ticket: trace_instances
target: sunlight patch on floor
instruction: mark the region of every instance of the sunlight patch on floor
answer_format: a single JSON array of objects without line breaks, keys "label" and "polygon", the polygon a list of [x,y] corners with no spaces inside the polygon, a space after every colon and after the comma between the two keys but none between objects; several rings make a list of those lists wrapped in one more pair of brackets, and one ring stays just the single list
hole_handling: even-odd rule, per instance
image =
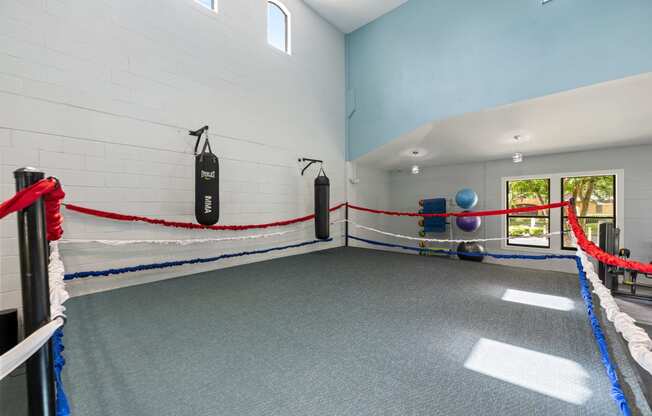
[{"label": "sunlight patch on floor", "polygon": [[536,306],[551,309],[563,311],[569,311],[575,309],[574,301],[566,297],[557,296],[513,289],[507,289],[501,299],[505,301]]},{"label": "sunlight patch on floor", "polygon": [[592,390],[588,387],[589,375],[582,366],[575,362],[567,359],[488,339],[482,338],[476,343],[464,364],[465,368],[566,402],[582,406],[592,395]]}]

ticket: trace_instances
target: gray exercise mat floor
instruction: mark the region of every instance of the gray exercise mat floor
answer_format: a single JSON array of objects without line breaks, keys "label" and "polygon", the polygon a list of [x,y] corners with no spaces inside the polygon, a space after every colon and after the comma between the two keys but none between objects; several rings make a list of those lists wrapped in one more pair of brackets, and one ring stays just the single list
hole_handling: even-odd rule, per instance
[{"label": "gray exercise mat floor", "polygon": [[610,385],[595,344],[575,276],[563,274],[359,249],[341,248],[268,261],[72,299],[67,304],[69,320],[65,330],[66,360],[64,379],[74,415],[197,415],[280,415],[428,415],[615,415],[620,413],[610,397]]}]

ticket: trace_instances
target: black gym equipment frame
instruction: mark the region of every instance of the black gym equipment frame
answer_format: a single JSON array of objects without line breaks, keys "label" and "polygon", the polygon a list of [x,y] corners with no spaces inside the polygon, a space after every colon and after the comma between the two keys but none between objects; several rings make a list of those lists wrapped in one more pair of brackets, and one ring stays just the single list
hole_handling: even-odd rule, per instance
[{"label": "black gym equipment frame", "polygon": [[349,247],[349,208],[348,201],[345,205],[345,247]]},{"label": "black gym equipment frame", "polygon": [[[608,265],[598,262],[598,274],[601,281],[611,292],[614,297],[621,297],[633,299],[647,303],[652,301],[652,294],[648,295],[642,295],[636,291],[637,287],[642,287],[651,288],[652,285],[644,285],[636,281],[638,274],[636,271],[628,270],[618,267]],[[629,250],[619,248],[620,233],[619,229],[615,227],[613,223],[601,223],[599,230],[599,247],[604,251],[610,254],[625,257],[630,255]],[[634,373],[639,382],[642,387],[642,391],[648,404],[652,405],[652,376],[644,369],[630,356],[628,356],[630,362],[636,370]],[[629,292],[620,289],[619,285],[629,286]],[[627,344],[619,337],[623,347],[627,348]],[[647,325],[645,330],[649,332]],[[622,283],[619,281],[622,276]]]},{"label": "black gym equipment frame", "polygon": [[[605,286],[611,291],[612,295],[647,301],[652,301],[652,284],[648,283],[643,283],[638,280],[639,275],[646,276],[636,271],[608,265],[599,262],[598,267],[598,273],[599,277]],[[629,257],[629,250],[619,248],[620,230],[612,223],[601,223],[599,227],[599,245],[600,249],[612,255],[624,257]],[[640,288],[646,288],[651,290],[651,294],[642,294],[636,291]],[[619,289],[622,286],[629,287],[628,291]]]},{"label": "black gym equipment frame", "polygon": [[[23,308],[23,320],[26,337],[30,335],[50,321],[50,308],[48,274],[48,264],[49,250],[47,241],[44,202],[42,196],[30,206],[17,212],[18,236],[21,277],[21,285]],[[53,351],[51,339],[26,361],[27,375],[28,415],[33,416],[56,416]],[[44,173],[32,168],[22,168],[15,171],[16,190],[20,191],[34,184],[44,178]]]}]

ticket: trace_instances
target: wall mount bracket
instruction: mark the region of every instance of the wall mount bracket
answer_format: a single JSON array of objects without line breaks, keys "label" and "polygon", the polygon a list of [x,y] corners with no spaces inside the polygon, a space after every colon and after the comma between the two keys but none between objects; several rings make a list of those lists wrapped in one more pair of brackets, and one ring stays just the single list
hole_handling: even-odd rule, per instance
[{"label": "wall mount bracket", "polygon": [[302,169],[301,174],[303,176],[306,170],[312,165],[316,163],[323,165],[323,161],[321,160],[314,159],[308,158],[300,158],[298,159],[299,163],[303,163],[308,162],[308,164]]},{"label": "wall mount bracket", "polygon": [[198,146],[200,141],[203,134],[207,133],[209,129],[209,125],[207,125],[195,130],[191,130],[189,131],[189,135],[196,137],[197,137],[197,139],[194,150],[194,154],[197,155]]}]

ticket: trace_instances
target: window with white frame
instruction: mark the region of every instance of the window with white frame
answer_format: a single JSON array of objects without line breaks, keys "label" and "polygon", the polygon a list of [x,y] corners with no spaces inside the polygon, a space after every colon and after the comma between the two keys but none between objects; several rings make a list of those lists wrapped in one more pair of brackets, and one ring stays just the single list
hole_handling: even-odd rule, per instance
[{"label": "window with white frame", "polygon": [[[506,225],[507,245],[514,246],[537,247],[550,248],[550,238],[546,235],[550,234],[550,209],[506,215]],[[550,178],[529,178],[527,179],[506,180],[506,205],[508,209],[529,207],[550,204]]]},{"label": "window with white frame", "polygon": [[208,9],[213,10],[213,11],[217,10],[217,0],[194,0],[197,2],[202,5]]},{"label": "window with white frame", "polygon": [[[620,244],[624,242],[624,202],[622,196],[618,194],[624,188],[624,172],[620,168],[615,170],[559,173],[532,176],[506,177],[502,178],[503,199],[506,208],[514,208],[541,205],[559,201],[567,201],[571,198],[575,199],[576,212],[579,221],[589,239],[597,244],[599,240],[599,225],[604,222],[614,223],[620,230]],[[520,246],[527,250],[551,249],[561,254],[565,250],[575,250],[569,230],[565,208],[506,215],[503,219],[503,226],[505,241],[502,247]],[[551,230],[558,231],[551,234]]]},{"label": "window with white frame", "polygon": [[269,0],[267,3],[267,40],[270,45],[288,54],[291,54],[291,20],[289,11],[283,4],[276,0]]},{"label": "window with white frame", "polygon": [[[588,175],[586,176],[570,176],[561,178],[561,184],[562,200],[567,201],[574,197],[577,218],[588,239],[598,244],[599,240],[599,225],[604,222],[616,224],[616,175]],[[562,221],[563,230],[562,249],[576,249],[569,233],[569,227],[566,220],[565,213],[562,209]]]}]

